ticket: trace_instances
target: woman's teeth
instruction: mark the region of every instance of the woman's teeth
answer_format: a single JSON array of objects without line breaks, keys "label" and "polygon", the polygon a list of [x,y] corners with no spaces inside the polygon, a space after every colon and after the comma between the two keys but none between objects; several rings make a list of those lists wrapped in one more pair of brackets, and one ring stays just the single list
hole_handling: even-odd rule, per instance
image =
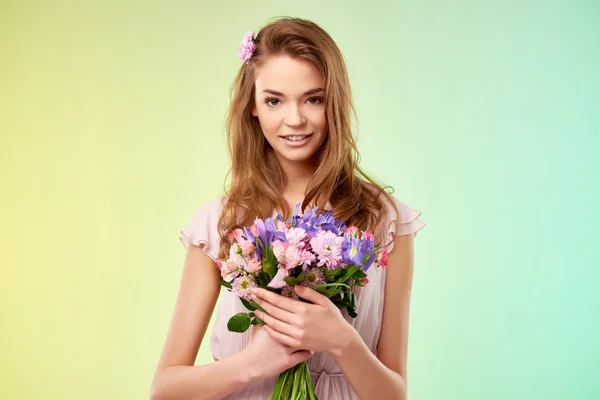
[{"label": "woman's teeth", "polygon": [[302,140],[308,136],[289,136],[285,138],[290,141],[298,141]]}]

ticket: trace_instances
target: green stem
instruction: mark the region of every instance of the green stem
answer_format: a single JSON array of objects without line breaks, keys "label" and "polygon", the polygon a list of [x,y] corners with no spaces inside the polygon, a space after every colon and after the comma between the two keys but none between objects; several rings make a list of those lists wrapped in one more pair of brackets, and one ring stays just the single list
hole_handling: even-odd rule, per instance
[{"label": "green stem", "polygon": [[292,391],[290,397],[291,399],[295,400],[298,392],[299,380],[300,366],[302,365],[296,365],[294,368],[293,378]]},{"label": "green stem", "polygon": [[350,288],[350,286],[346,284],[342,283],[329,283],[325,284],[321,284],[312,286],[308,286],[313,289],[330,287],[331,286],[342,286],[348,288]]},{"label": "green stem", "polygon": [[310,376],[310,372],[308,368],[308,363],[305,368],[305,374],[307,382],[307,391],[308,397],[306,397],[310,400],[319,400],[314,391],[311,377]]}]

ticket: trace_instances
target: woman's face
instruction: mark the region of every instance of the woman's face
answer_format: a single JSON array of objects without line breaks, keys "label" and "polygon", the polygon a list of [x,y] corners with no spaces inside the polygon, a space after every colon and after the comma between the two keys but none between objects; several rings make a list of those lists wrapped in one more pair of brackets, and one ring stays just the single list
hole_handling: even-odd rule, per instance
[{"label": "woman's face", "polygon": [[255,105],[251,113],[258,119],[265,137],[274,150],[280,162],[301,162],[309,160],[324,142],[326,135],[326,122],[324,102],[324,80],[319,71],[310,61],[285,56],[273,57],[256,72],[255,91]]}]

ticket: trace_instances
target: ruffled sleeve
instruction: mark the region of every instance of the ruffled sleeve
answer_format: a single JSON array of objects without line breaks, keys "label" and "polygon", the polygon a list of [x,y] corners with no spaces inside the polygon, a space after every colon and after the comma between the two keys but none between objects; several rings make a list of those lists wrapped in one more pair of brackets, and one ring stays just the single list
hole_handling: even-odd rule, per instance
[{"label": "ruffled sleeve", "polygon": [[407,205],[394,196],[392,194],[392,197],[398,209],[399,217],[395,212],[394,208],[390,204],[386,202],[388,206],[388,216],[385,225],[387,228],[385,235],[386,237],[384,243],[387,244],[386,248],[389,254],[393,248],[393,241],[395,236],[399,236],[412,234],[416,237],[418,231],[425,227],[426,223],[420,218],[422,212]]},{"label": "ruffled sleeve", "polygon": [[210,202],[201,207],[193,216],[189,224],[180,231],[180,240],[186,251],[191,243],[197,246],[204,245],[203,250],[210,258],[216,261],[219,252],[220,244],[220,237],[218,233],[218,225],[223,205],[224,198],[222,197]]}]

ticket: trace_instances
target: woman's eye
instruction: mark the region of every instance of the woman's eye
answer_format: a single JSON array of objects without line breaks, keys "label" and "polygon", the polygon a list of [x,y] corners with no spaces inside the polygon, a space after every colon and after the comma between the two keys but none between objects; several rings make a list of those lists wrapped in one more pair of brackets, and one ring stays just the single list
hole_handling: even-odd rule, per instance
[{"label": "woman's eye", "polygon": [[[317,97],[311,97],[307,100],[310,104],[317,105],[323,103],[323,97]],[[279,99],[275,98],[267,98],[266,97],[265,102],[268,106],[275,106],[279,104]]]}]

